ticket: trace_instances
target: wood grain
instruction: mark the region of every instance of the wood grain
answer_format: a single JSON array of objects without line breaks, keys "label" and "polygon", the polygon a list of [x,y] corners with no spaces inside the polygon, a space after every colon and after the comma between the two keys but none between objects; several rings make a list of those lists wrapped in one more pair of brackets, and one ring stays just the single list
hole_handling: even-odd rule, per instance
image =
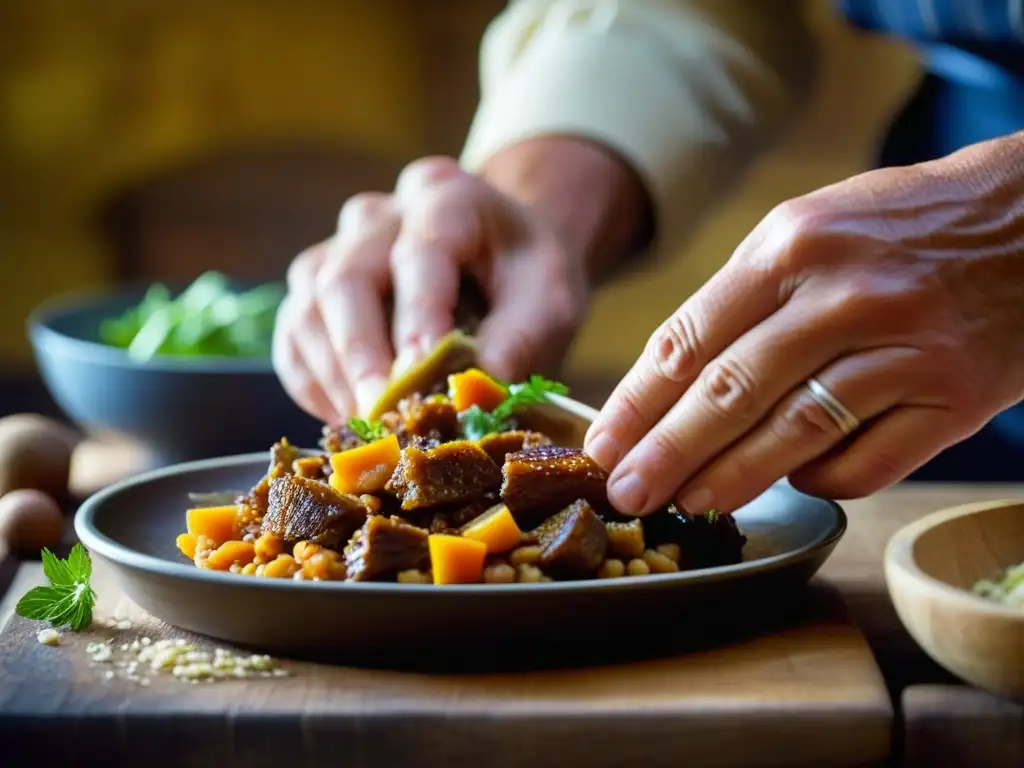
[{"label": "wood grain", "polygon": [[[834,591],[824,586],[813,587],[786,609],[782,628],[748,625],[721,646],[689,647],[659,658],[625,661],[611,650],[585,668],[553,668],[514,673],[459,674],[457,667],[433,674],[288,661],[291,677],[192,685],[155,675],[147,687],[119,679],[104,681],[105,664],[91,668],[85,644],[113,633],[118,644],[140,635],[156,638],[183,636],[133,607],[101,570],[93,580],[101,597],[96,619],[117,615],[131,618],[133,629],[125,632],[96,628],[79,635],[65,634],[60,648],[42,646],[34,639],[38,625],[13,616],[0,634],[0,742],[14,749],[33,747],[46,764],[72,765],[84,742],[114,761],[157,765],[280,765],[281,759],[315,765],[565,766],[677,765],[685,757],[707,766],[882,765],[890,749],[891,707],[881,677],[859,632],[848,620]],[[627,648],[645,643],[624,628],[620,638],[589,638],[586,645]],[[38,567],[26,566],[12,592],[21,592],[40,577]],[[188,733],[178,740],[183,752],[167,751],[173,733]]]},{"label": "wood grain", "polygon": [[903,717],[905,725],[905,767],[910,768],[963,768],[967,766],[983,766],[987,768],[1018,768],[1024,764],[1024,708],[976,689],[963,686],[912,686],[904,692],[902,702]]}]

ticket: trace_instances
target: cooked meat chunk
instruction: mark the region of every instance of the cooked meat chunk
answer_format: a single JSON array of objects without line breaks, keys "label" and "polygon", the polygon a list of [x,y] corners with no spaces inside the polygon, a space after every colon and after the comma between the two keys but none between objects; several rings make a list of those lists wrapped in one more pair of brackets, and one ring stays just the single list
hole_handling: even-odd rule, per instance
[{"label": "cooked meat chunk", "polygon": [[496,489],[501,481],[501,470],[476,443],[462,440],[442,444],[425,450],[415,446],[403,448],[401,459],[386,488],[402,499],[402,510],[406,511],[441,505],[470,502],[482,499],[488,492]]},{"label": "cooked meat chunk", "polygon": [[541,525],[538,530],[538,536],[542,550],[540,563],[544,571],[564,577],[580,577],[594,574],[605,559],[608,547],[608,534],[605,524],[586,500],[579,499]]},{"label": "cooked meat chunk", "polygon": [[507,455],[503,470],[503,481],[500,494],[521,527],[530,528],[541,519],[581,498],[587,500],[595,509],[608,506],[606,490],[607,475],[583,450],[549,446],[525,450]]},{"label": "cooked meat chunk", "polygon": [[527,449],[550,445],[550,440],[542,433],[520,430],[489,434],[480,439],[479,443],[497,465],[503,465],[508,455]]},{"label": "cooked meat chunk", "polygon": [[299,453],[296,447],[290,444],[286,439],[282,439],[273,445],[270,451],[270,465],[268,469],[268,473],[274,473],[276,470],[285,472],[290,471],[292,463],[299,457]]},{"label": "cooked meat chunk", "polygon": [[329,473],[325,474],[325,467],[329,467],[329,457],[325,455],[299,458],[295,459],[292,464],[292,472],[295,474],[305,478],[312,479],[324,480]]},{"label": "cooked meat chunk", "polygon": [[667,509],[657,511],[642,519],[647,547],[656,547],[665,543],[674,543],[678,545],[681,553],[679,566],[681,570],[710,567],[741,562],[746,538],[739,530],[733,517],[729,515],[717,515],[710,518],[702,516],[691,517],[671,506]]},{"label": "cooked meat chunk", "polygon": [[342,425],[336,429],[332,429],[328,426],[324,426],[322,432],[322,437],[319,443],[320,447],[327,453],[336,453],[363,445],[364,441],[351,428],[346,425]]},{"label": "cooked meat chunk", "polygon": [[338,492],[325,483],[294,475],[287,475],[270,481],[268,509],[263,519],[262,532],[276,535],[289,543],[304,540],[334,549],[340,548],[365,521],[368,513],[365,503],[356,497]]},{"label": "cooked meat chunk", "polygon": [[431,533],[445,533],[458,532],[464,525],[489,509],[496,503],[496,494],[488,494],[478,501],[467,504],[459,504],[433,512],[430,518],[429,527]]},{"label": "cooked meat chunk", "polygon": [[613,557],[626,560],[643,557],[646,547],[643,526],[639,518],[635,518],[628,522],[606,522],[608,537],[608,554]]},{"label": "cooked meat chunk", "polygon": [[458,415],[453,405],[444,398],[436,397],[425,398],[417,395],[399,401],[398,408],[404,430],[408,435],[443,441],[452,440],[457,436],[459,428]]},{"label": "cooked meat chunk", "polygon": [[406,570],[424,567],[429,563],[428,532],[396,517],[386,517],[382,515],[373,515],[367,519],[363,526],[357,531],[344,551],[348,579],[356,581],[366,581]]}]

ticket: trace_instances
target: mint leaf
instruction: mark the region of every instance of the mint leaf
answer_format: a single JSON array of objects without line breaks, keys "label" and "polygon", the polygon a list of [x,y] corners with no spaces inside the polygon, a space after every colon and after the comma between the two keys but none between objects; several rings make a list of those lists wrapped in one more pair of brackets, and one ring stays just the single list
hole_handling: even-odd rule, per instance
[{"label": "mint leaf", "polygon": [[55,613],[55,607],[60,606],[67,596],[74,593],[74,586],[63,586],[59,587],[47,586],[40,586],[32,589],[21,598],[16,606],[16,613],[24,618],[38,620],[49,620]]},{"label": "mint leaf", "polygon": [[387,430],[381,421],[371,422],[361,419],[353,418],[348,421],[348,427],[354,431],[360,438],[366,442],[372,442],[383,438],[387,436]]},{"label": "mint leaf", "polygon": [[718,515],[717,510],[711,509],[706,512],[705,516],[709,524],[713,524],[717,521]]},{"label": "mint leaf", "polygon": [[486,411],[474,404],[457,415],[462,427],[464,435],[468,440],[479,440],[488,434],[500,432],[507,428],[505,421],[496,415],[497,411],[491,412]]},{"label": "mint leaf", "polygon": [[76,578],[68,561],[59,560],[48,548],[44,548],[41,554],[42,566],[44,574],[54,586],[73,586],[76,580]]},{"label": "mint leaf", "polygon": [[559,382],[547,379],[537,374],[532,374],[526,382],[509,385],[509,396],[492,412],[501,419],[507,418],[513,411],[522,406],[547,402],[550,394],[564,395],[568,393],[568,387]]},{"label": "mint leaf", "polygon": [[92,565],[90,556],[81,543],[76,543],[72,548],[66,562],[76,582],[88,584],[92,573]]}]

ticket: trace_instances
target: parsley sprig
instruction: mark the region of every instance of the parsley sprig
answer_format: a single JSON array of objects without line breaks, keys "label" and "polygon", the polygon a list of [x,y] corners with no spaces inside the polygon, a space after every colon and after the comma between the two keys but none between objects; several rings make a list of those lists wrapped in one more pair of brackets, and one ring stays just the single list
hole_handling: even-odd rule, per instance
[{"label": "parsley sprig", "polygon": [[550,394],[564,395],[568,393],[568,388],[562,383],[548,379],[533,373],[527,381],[510,385],[507,389],[508,393],[507,398],[491,411],[487,411],[475,405],[461,412],[459,417],[466,439],[478,440],[488,434],[501,432],[509,429],[509,420],[514,411],[524,406],[548,402]]},{"label": "parsley sprig", "polygon": [[56,628],[67,626],[76,631],[87,628],[91,624],[96,595],[89,583],[92,571],[91,559],[81,543],[76,543],[65,561],[58,558],[48,549],[42,549],[42,565],[45,576],[50,580],[50,586],[35,587],[22,597],[15,609],[18,615],[28,619],[48,621]]},{"label": "parsley sprig", "polygon": [[386,437],[388,433],[386,428],[381,421],[371,421],[355,418],[351,418],[348,422],[349,428],[359,436],[364,442],[372,442]]}]

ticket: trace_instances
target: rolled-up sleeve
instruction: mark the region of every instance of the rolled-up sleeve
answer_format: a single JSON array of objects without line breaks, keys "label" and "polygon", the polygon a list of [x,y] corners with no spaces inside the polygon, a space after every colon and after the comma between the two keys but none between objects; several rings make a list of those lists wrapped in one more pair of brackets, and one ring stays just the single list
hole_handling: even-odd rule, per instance
[{"label": "rolled-up sleeve", "polygon": [[577,135],[600,142],[623,157],[643,179],[655,209],[658,250],[675,248],[697,217],[715,201],[773,138],[802,102],[813,80],[814,47],[798,0],[515,0],[486,30],[481,51],[481,100],[464,147],[462,164],[477,171],[489,156],[513,143],[546,135]]}]

